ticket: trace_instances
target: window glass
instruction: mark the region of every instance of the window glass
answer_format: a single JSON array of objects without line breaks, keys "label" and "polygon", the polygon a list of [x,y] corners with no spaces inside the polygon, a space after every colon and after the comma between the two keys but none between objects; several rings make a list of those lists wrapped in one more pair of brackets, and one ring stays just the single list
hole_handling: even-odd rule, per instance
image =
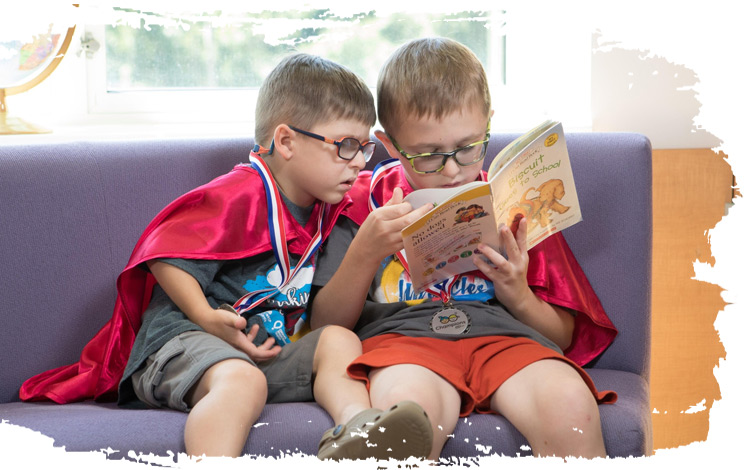
[{"label": "window glass", "polygon": [[[488,11],[467,11],[448,13],[394,13],[382,15],[372,11],[340,15],[328,9],[318,9],[232,13],[214,12],[189,15],[137,11],[117,8],[118,20],[105,28],[106,66],[106,86],[108,91],[118,91],[177,88],[182,89],[207,88],[258,88],[264,77],[283,56],[295,51],[320,55],[345,65],[361,76],[369,86],[374,87],[380,66],[392,51],[408,40],[425,36],[445,36],[460,41],[472,49],[488,70],[501,67],[504,42],[491,40],[491,32],[499,14]],[[496,74],[502,76],[501,68]]]},{"label": "window glass", "polygon": [[118,115],[123,119],[146,119],[161,122],[242,122],[251,127],[257,92],[263,79],[284,56],[295,51],[321,55],[351,68],[374,90],[379,69],[394,50],[410,39],[432,36],[446,36],[466,44],[484,64],[489,80],[495,113],[491,123],[493,131],[525,131],[547,118],[559,120],[568,128],[587,128],[591,123],[590,86],[591,29],[588,24],[568,21],[560,3],[536,7],[518,2],[502,10],[498,2],[478,5],[432,4],[414,11],[409,7],[379,6],[367,9],[347,3],[331,7],[317,7],[285,0],[278,6],[216,0],[205,8],[202,4],[166,2],[171,10],[166,10],[161,2],[129,2],[125,6],[101,8],[103,14],[85,25],[85,33],[102,45],[99,52],[88,55],[87,66],[88,111],[92,114]]}]

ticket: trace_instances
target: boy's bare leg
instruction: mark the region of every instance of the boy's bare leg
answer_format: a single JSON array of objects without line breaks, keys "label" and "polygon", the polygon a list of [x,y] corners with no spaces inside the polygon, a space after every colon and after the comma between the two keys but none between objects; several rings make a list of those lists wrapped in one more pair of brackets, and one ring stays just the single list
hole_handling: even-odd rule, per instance
[{"label": "boy's bare leg", "polygon": [[202,377],[186,396],[186,401],[192,408],[187,419],[184,435],[187,454],[194,456],[225,456],[236,457],[241,455],[250,430],[265,406],[267,394],[267,387],[265,375],[256,367],[248,362],[238,359],[229,359],[217,363],[208,369]]},{"label": "boy's bare leg", "polygon": [[373,370],[369,373],[370,383],[370,396],[373,406],[377,408],[386,409],[396,403],[406,400],[415,401],[425,410],[429,417],[433,430],[433,442],[432,449],[428,458],[432,460],[438,460],[443,447],[448,438],[456,426],[460,410],[461,399],[457,390],[439,375],[422,366],[410,364],[401,364]]},{"label": "boy's bare leg", "polygon": [[361,381],[350,378],[346,372],[347,365],[362,353],[361,345],[356,334],[347,329],[332,325],[325,328],[321,333],[314,358],[313,369],[315,379],[313,387],[314,397],[317,403],[327,411],[336,425],[347,423],[353,416],[366,409],[370,408],[370,400],[365,384]]},{"label": "boy's bare leg", "polygon": [[430,452],[432,441],[431,425],[423,409],[413,402],[397,403],[382,409],[370,407],[370,397],[364,382],[350,378],[346,371],[348,364],[362,353],[360,341],[352,331],[336,326],[327,326],[321,333],[314,358],[314,371],[316,375],[314,385],[315,400],[334,418],[336,426],[324,433],[319,444],[318,458],[323,459],[405,459],[412,457],[426,457]]},{"label": "boy's bare leg", "polygon": [[547,359],[528,365],[503,383],[491,397],[491,408],[505,417],[525,436],[532,448],[533,454],[537,456],[569,456],[590,458],[607,456],[603,439],[598,406],[594,397],[585,383],[576,371],[569,365],[559,360]]}]

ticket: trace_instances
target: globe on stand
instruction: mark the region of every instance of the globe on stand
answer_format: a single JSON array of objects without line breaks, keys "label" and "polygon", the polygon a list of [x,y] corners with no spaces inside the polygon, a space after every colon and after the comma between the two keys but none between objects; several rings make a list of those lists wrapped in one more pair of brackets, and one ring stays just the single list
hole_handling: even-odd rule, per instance
[{"label": "globe on stand", "polygon": [[48,133],[52,130],[40,127],[8,114],[5,97],[29,90],[43,81],[53,72],[66,53],[74,34],[75,27],[62,26],[51,23],[46,31],[39,31],[30,39],[9,39],[0,36],[0,135]]}]

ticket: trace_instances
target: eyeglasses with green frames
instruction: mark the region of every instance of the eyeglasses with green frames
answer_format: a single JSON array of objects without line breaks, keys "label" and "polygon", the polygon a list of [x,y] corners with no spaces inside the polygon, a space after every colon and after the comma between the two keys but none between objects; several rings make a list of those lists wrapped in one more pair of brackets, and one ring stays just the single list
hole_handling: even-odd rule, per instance
[{"label": "eyeglasses with green frames", "polygon": [[490,136],[490,126],[488,124],[484,139],[454,150],[449,152],[435,152],[416,154],[409,154],[400,148],[396,141],[390,136],[391,141],[399,153],[407,159],[416,173],[425,174],[440,172],[445,166],[448,159],[452,157],[459,166],[466,166],[474,164],[484,159]]}]

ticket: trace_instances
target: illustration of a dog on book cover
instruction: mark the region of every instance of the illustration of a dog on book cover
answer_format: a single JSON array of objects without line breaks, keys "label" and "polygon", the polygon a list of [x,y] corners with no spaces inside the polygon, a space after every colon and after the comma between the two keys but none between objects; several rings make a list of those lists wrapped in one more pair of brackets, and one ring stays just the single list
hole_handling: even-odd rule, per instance
[{"label": "illustration of a dog on book cover", "polygon": [[[523,193],[519,202],[514,204],[509,210],[509,219],[514,225],[520,219],[516,216],[520,215],[528,220],[528,232],[531,232],[535,227],[539,226],[544,228],[553,222],[550,215],[553,212],[563,214],[569,210],[571,206],[566,206],[559,202],[565,195],[565,191],[563,181],[559,179],[550,179],[542,184],[537,188],[531,187]],[[536,196],[528,198],[530,193],[537,193]]]}]

